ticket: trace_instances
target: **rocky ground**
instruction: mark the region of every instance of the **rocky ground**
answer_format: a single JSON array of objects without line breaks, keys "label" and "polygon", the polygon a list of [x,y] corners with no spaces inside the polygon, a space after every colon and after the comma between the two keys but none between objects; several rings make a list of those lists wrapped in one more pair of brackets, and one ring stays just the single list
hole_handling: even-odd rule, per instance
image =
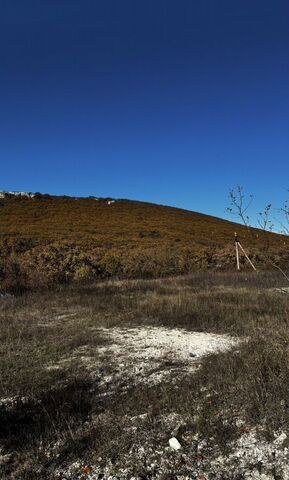
[{"label": "rocky ground", "polygon": [[[177,441],[178,449],[174,448],[168,444],[167,446],[152,447],[149,443],[135,447],[125,455],[121,466],[108,465],[104,468],[77,461],[71,464],[65,469],[56,472],[56,477],[63,480],[68,479],[94,480],[101,479],[114,480],[118,479],[125,480],[157,479],[162,480],[188,480],[193,479],[206,480],[275,480],[280,479],[285,480],[289,479],[289,459],[288,440],[285,433],[280,434],[272,443],[267,442],[258,437],[258,433],[254,430],[241,436],[238,441],[231,445],[232,449],[228,456],[218,453],[218,449],[196,436],[192,438],[185,435],[179,435],[180,441]],[[135,474],[136,465],[143,463],[146,465],[146,474]]]},{"label": "rocky ground", "polygon": [[[167,480],[212,479],[248,479],[272,480],[289,478],[289,455],[287,434],[280,432],[272,443],[262,439],[262,431],[247,429],[243,420],[236,417],[237,426],[242,433],[238,439],[228,445],[228,454],[224,455],[214,443],[214,438],[202,438],[197,434],[192,434],[189,428],[193,419],[174,412],[160,418],[162,432],[159,436],[159,443],[142,438],[141,443],[136,433],[136,443],[122,456],[121,463],[108,462],[104,467],[101,457],[100,464],[76,461],[54,473],[56,478],[63,480],[70,479],[105,480],[128,479],[132,480],[151,479]],[[119,385],[125,390],[132,383],[156,384],[164,381],[181,382],[182,377],[193,373],[200,367],[203,356],[238,347],[239,340],[225,335],[191,332],[180,329],[170,329],[158,327],[140,327],[138,328],[121,328],[99,329],[107,343],[99,349],[99,358],[101,363],[108,362],[112,370],[110,374],[102,377],[102,395],[114,395],[116,390],[120,394]],[[127,419],[130,431],[139,433],[148,419],[149,413],[144,413]],[[89,355],[89,349],[83,348],[76,353],[89,369],[95,368],[93,355]],[[53,367],[60,368],[61,363]]]},{"label": "rocky ground", "polygon": [[289,314],[288,297],[264,275],[264,289],[256,288],[259,278],[218,276],[213,275],[153,281],[109,281],[94,285],[17,297],[5,297],[0,303],[0,391],[0,478],[11,480],[146,480],[289,480],[289,380]]}]

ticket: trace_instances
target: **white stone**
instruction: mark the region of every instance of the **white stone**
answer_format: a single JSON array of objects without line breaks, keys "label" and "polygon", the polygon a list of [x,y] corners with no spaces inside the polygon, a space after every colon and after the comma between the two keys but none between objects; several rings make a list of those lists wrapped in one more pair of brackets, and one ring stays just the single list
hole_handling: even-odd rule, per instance
[{"label": "white stone", "polygon": [[177,439],[178,438],[173,437],[171,439],[170,437],[169,443],[170,447],[175,450],[180,450],[182,448],[181,445]]}]

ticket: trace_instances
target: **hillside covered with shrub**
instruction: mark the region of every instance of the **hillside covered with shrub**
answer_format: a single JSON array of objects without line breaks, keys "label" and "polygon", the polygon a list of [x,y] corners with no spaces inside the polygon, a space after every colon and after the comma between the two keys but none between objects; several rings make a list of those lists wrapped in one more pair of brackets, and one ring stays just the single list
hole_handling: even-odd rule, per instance
[{"label": "hillside covered with shrub", "polygon": [[257,263],[264,269],[264,251],[270,249],[275,261],[286,263],[287,238],[277,235],[258,232],[253,235],[243,226],[211,216],[175,208],[135,201],[113,199],[61,197],[37,194],[30,196],[6,194],[0,200],[0,272],[1,290],[27,288],[74,280],[79,281],[111,276],[138,277],[151,277],[184,274],[196,270],[210,268],[226,269],[234,267],[234,232],[237,231],[244,245]]}]

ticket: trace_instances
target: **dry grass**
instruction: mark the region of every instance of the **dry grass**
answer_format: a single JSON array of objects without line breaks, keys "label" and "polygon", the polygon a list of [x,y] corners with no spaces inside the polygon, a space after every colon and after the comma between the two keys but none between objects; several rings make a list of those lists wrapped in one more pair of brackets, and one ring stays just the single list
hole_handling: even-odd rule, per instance
[{"label": "dry grass", "polygon": [[[208,440],[209,445],[217,445],[224,451],[229,448],[229,441],[241,434],[235,420],[242,418],[247,428],[261,424],[267,436],[282,430],[288,431],[289,419],[288,389],[289,385],[289,305],[287,296],[272,291],[280,282],[276,276],[266,273],[257,275],[205,274],[161,280],[106,281],[91,285],[63,287],[56,290],[32,293],[0,302],[1,339],[0,348],[1,369],[0,398],[15,397],[14,403],[2,402],[0,408],[2,453],[12,455],[1,467],[3,478],[40,479],[53,478],[54,469],[79,458],[105,466],[110,458],[117,466],[132,447],[146,442],[149,437],[151,445],[165,444],[171,431],[162,420],[170,414],[176,413],[187,419],[185,427],[178,432],[184,441],[197,433]],[[172,328],[177,326],[189,330],[232,334],[245,339],[235,351],[208,356],[194,375],[153,386],[141,385],[118,389],[111,395],[103,396],[101,376],[110,370],[109,364],[102,365],[97,375],[89,367],[85,368],[80,358],[84,347],[98,363],[97,347],[105,344],[97,328],[103,326],[109,328],[115,326],[160,325]],[[146,474],[145,463],[135,461],[135,474]],[[71,359],[59,369],[46,369],[66,358]],[[144,414],[144,419],[135,425],[132,418]]]}]

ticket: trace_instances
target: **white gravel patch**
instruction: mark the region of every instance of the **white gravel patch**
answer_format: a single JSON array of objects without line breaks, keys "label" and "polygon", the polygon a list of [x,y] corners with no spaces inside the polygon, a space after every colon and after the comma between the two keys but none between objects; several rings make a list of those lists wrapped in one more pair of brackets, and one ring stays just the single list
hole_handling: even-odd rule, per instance
[{"label": "white gravel patch", "polygon": [[[111,341],[111,344],[102,348],[107,349],[112,349],[121,356],[130,357],[140,361],[152,359],[158,359],[168,355],[172,359],[180,361],[188,361],[193,356],[200,358],[205,355],[226,350],[236,344],[236,339],[227,335],[195,332],[191,332],[181,329],[170,329],[162,327],[140,327],[136,328],[102,328],[98,330]],[[122,348],[129,348],[129,351],[124,352]]]},{"label": "white gravel patch", "polygon": [[203,357],[209,354],[216,353],[228,350],[238,344],[239,340],[227,335],[193,332],[177,328],[173,328],[141,326],[128,328],[115,327],[107,328],[93,328],[93,334],[99,335],[104,341],[103,345],[96,347],[84,345],[76,349],[71,356],[64,357],[57,363],[46,365],[46,370],[57,370],[67,367],[73,362],[79,363],[94,376],[98,378],[99,385],[104,395],[112,393],[118,388],[126,389],[130,386],[141,383],[150,384],[156,384],[165,380],[178,381],[184,375],[195,372],[200,365]]},{"label": "white gravel patch", "polygon": [[195,371],[200,362],[201,358],[208,354],[220,352],[230,349],[238,343],[236,339],[227,335],[193,332],[177,328],[173,329],[157,327],[119,328],[104,328],[98,329],[100,334],[109,342],[98,350],[100,357],[109,357],[109,361],[116,366],[113,374],[106,377],[103,381],[110,382],[118,377],[126,378],[137,383],[141,381],[147,383],[157,383],[170,376],[174,373],[184,374]]},{"label": "white gravel patch", "polygon": [[221,468],[223,472],[230,472],[236,475],[247,480],[273,480],[277,479],[284,480],[289,480],[289,455],[287,435],[283,432],[278,435],[273,442],[268,442],[263,438],[259,437],[255,428],[239,438],[235,444],[232,452],[228,457],[220,456],[211,462],[211,466],[217,473]]}]

